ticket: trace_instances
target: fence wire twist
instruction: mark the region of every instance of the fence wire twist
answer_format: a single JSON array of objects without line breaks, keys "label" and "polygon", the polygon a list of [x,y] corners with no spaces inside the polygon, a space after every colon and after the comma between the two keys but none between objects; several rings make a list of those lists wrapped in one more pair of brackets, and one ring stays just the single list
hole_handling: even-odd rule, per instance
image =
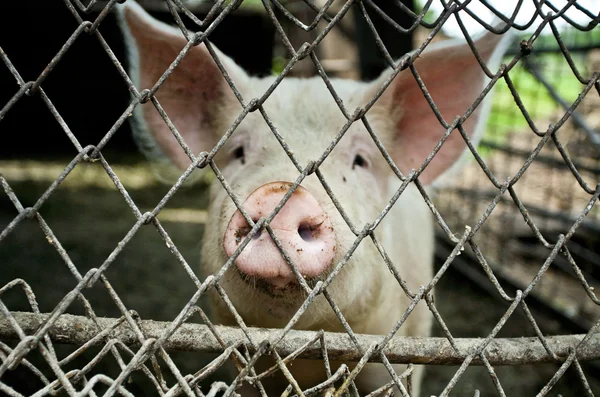
[{"label": "fence wire twist", "polygon": [[[314,19],[304,23],[287,8],[289,4],[275,0],[263,0],[262,4],[291,59],[262,97],[244,98],[207,40],[220,22],[241,5],[242,0],[216,1],[203,20],[196,17],[182,0],[168,0],[164,2],[189,43],[153,86],[140,92],[101,34],[102,22],[120,0],[98,1],[63,0],[64,5],[79,24],[65,44],[35,80],[25,81],[0,47],[0,58],[20,87],[0,111],[0,121],[25,96],[40,96],[78,153],[32,207],[23,205],[7,179],[0,173],[0,185],[19,214],[0,231],[0,243],[25,219],[35,219],[78,283],[50,313],[40,313],[36,297],[26,280],[16,279],[0,288],[0,389],[11,396],[21,395],[1,379],[16,366],[25,366],[46,385],[35,395],[55,394],[62,390],[71,396],[95,395],[98,385],[105,385],[105,394],[131,395],[126,382],[134,370],[145,374],[160,395],[231,395],[243,381],[255,383],[261,395],[267,395],[261,381],[270,373],[280,370],[290,382],[285,394],[312,395],[329,391],[331,396],[357,392],[352,381],[367,361],[382,362],[390,372],[390,381],[371,395],[387,395],[395,385],[405,397],[411,392],[400,380],[410,379],[414,364],[454,364],[460,367],[440,395],[447,396],[470,365],[484,365],[500,395],[506,395],[493,366],[550,362],[562,364],[538,395],[546,395],[570,366],[575,368],[587,393],[593,394],[579,361],[600,358],[599,319],[585,335],[545,336],[530,311],[526,300],[558,255],[566,258],[589,298],[598,306],[600,301],[565,245],[598,201],[600,186],[586,183],[557,134],[590,90],[600,91],[600,72],[586,76],[576,65],[555,24],[561,19],[579,31],[592,31],[600,21],[600,17],[573,0],[558,8],[552,1],[533,1],[536,9],[528,23],[520,24],[514,21],[524,2],[519,2],[510,16],[503,15],[485,0],[480,2],[502,22],[490,26],[469,9],[469,2],[448,1],[443,12],[431,23],[424,18],[432,2],[428,2],[418,14],[398,1],[394,3],[414,20],[410,27],[402,27],[370,0],[349,0],[336,9],[330,0],[321,8],[307,0],[302,2],[315,13]],[[433,111],[440,115],[413,63],[449,19],[454,17],[491,81],[465,114],[451,121],[438,117],[446,132],[422,166],[403,176],[368,121],[369,110],[400,71],[408,69],[418,81]],[[75,168],[89,162],[99,162],[135,216],[137,221],[100,266],[82,274],[42,215],[41,207]],[[208,166],[252,229],[218,273],[200,280],[156,217],[193,173]],[[44,90],[43,83],[80,35],[95,36],[132,94],[131,102],[97,145],[82,145]],[[244,110],[209,152],[193,153],[154,95],[191,48],[204,42]],[[153,210],[142,212],[101,152],[138,105],[151,101],[192,162]],[[196,291],[172,322],[163,323],[142,319],[127,308],[106,277],[106,272],[137,232],[146,225],[152,225],[196,286]],[[315,174],[356,237],[350,249],[323,281],[308,284],[284,249],[269,224],[307,176]],[[307,298],[284,329],[270,330],[247,327],[220,282],[248,242],[263,229],[267,231],[292,269]],[[241,121],[251,112],[259,112],[299,174],[272,214],[253,222],[214,160]],[[320,156],[304,165],[298,160],[262,105],[298,62],[310,58],[347,121]],[[363,240],[370,238],[412,303],[388,335],[359,335],[353,331],[327,289]],[[402,184],[380,215],[364,226],[354,224],[319,169],[353,123],[362,123]],[[408,288],[373,232],[410,183],[415,184],[453,249],[430,282],[415,291]],[[351,9],[363,15],[388,65],[395,70],[365,107],[349,110],[334,89],[314,49]],[[447,224],[418,179],[454,129],[461,135],[479,166],[497,191],[478,221],[457,235]],[[454,338],[434,303],[432,290],[467,244],[492,284],[509,307],[490,333],[483,339]],[[506,180],[497,180],[462,126],[498,80],[504,80],[525,120],[540,140],[516,174]],[[582,190],[589,194],[589,201],[569,230],[554,242],[546,240],[513,187],[551,140]],[[583,89],[558,122],[541,130],[524,105],[509,72],[532,52],[538,35],[549,25],[563,55]],[[550,251],[545,261],[527,287],[512,294],[501,286],[474,237],[507,192],[540,244]],[[499,70],[487,70],[462,22],[466,13],[487,30],[501,35],[510,30],[525,31],[542,19],[535,31]],[[394,62],[369,16],[375,13],[402,33],[410,33],[422,26],[432,31],[414,52]],[[299,331],[291,329],[318,295],[324,297],[340,321],[346,333]],[[444,333],[445,338],[411,338],[394,336],[419,302],[424,300]],[[303,391],[286,366],[297,357],[323,359],[328,380]],[[234,317],[239,327],[214,326],[198,304],[209,289],[215,289]],[[85,296],[84,289],[95,284],[102,284],[123,316],[117,319],[100,318]],[[175,350],[209,352],[219,354],[209,365],[192,374],[182,373],[168,353]],[[516,309],[521,307],[538,337],[517,339],[497,338],[497,334]],[[216,382],[207,393],[198,384],[230,359],[236,363],[239,373],[231,383]],[[314,40],[294,49],[279,18],[305,31],[314,31],[322,24]],[[31,307],[31,313],[10,311],[1,298],[10,290],[23,291]],[[110,354],[120,368],[117,377],[93,373],[94,365]],[[101,348],[94,358],[81,368],[67,370],[76,357],[93,347]],[[277,366],[258,374],[252,366],[261,355],[271,355]],[[49,368],[52,378],[26,358],[37,350]],[[60,357],[54,346],[58,342],[80,346],[66,357]],[[343,365],[333,373],[329,361],[341,358],[359,363],[353,368]],[[585,26],[565,14],[573,8],[590,18]],[[75,300],[84,305],[86,316],[66,314]],[[177,12],[184,12],[197,26],[196,33],[187,30]],[[404,373],[398,376],[391,367],[392,362],[410,364]],[[81,15],[102,8],[95,21],[86,21]],[[175,377],[175,384],[168,384],[163,371]],[[186,322],[197,314],[205,324]]]}]

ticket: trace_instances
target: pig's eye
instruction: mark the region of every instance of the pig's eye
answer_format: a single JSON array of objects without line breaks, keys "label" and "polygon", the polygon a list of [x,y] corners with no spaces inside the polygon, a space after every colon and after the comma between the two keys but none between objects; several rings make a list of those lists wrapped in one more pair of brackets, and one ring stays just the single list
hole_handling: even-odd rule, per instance
[{"label": "pig's eye", "polygon": [[353,169],[357,168],[355,167],[368,168],[369,163],[368,162],[362,155],[358,154],[357,154],[353,160],[352,169]]},{"label": "pig's eye", "polygon": [[233,151],[233,157],[236,159],[240,159],[242,164],[245,164],[245,156],[244,147],[242,146],[240,146]]}]

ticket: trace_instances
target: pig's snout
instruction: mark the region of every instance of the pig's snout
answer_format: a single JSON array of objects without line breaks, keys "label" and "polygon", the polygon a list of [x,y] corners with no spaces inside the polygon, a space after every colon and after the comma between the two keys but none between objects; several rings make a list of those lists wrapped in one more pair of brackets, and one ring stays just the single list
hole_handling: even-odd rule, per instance
[{"label": "pig's snout", "polygon": [[[313,278],[322,274],[330,267],[334,259],[336,247],[335,234],[330,219],[313,195],[300,185],[270,223],[271,228],[292,262],[304,277]],[[235,260],[235,264],[242,273],[265,280],[274,287],[281,288],[295,281],[296,277],[266,230],[260,230],[252,239]],[[273,182],[261,186],[248,196],[242,206],[255,223],[262,217],[268,217],[289,190],[291,183],[285,182]],[[231,218],[224,236],[224,248],[227,256],[231,256],[251,229],[238,209]]]}]

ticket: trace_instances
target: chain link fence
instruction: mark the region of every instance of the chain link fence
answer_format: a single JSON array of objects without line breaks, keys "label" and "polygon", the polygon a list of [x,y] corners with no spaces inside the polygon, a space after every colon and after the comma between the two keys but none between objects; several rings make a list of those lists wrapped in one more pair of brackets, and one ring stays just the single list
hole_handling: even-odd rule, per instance
[{"label": "chain link fence", "polygon": [[[284,395],[359,395],[356,379],[373,361],[385,369],[385,379],[368,395],[413,395],[420,387],[422,395],[485,395],[574,393],[593,396],[600,388],[595,379],[600,351],[598,299],[595,294],[600,196],[597,117],[600,70],[594,59],[600,16],[591,2],[522,2],[507,10],[494,8],[496,2],[444,2],[436,9],[431,1],[415,10],[396,0],[394,5],[413,22],[403,27],[383,12],[376,1],[233,1],[199,2],[176,0],[139,2],[148,10],[161,10],[189,39],[146,87],[139,85],[128,61],[115,51],[119,42],[102,35],[120,2],[65,0],[55,6],[67,11],[75,27],[49,62],[32,76],[24,76],[12,53],[2,50],[21,33],[0,36],[0,58],[14,85],[0,109],[0,129],[21,106],[44,106],[60,129],[61,139],[74,155],[68,161],[32,163],[18,158],[0,162],[0,286],[0,392],[9,395],[196,395],[267,394],[274,373],[285,379]],[[331,75],[340,72],[340,62],[329,62],[321,44],[351,13],[365,20],[391,75],[379,87],[389,87],[401,72],[416,79],[433,112],[441,113],[414,64],[449,23],[457,23],[471,51],[479,55],[468,28],[477,25],[496,35],[515,35],[499,69],[485,71],[490,80],[463,114],[437,118],[442,131],[430,156],[403,174],[389,153],[390,145],[372,125],[374,103],[384,94],[381,88],[356,109],[347,107],[354,102],[340,94]],[[206,46],[241,106],[212,147],[197,154],[161,105],[160,90],[196,46],[210,42],[217,27],[240,12],[259,13],[272,29],[286,59],[274,68],[278,76],[255,97],[244,97],[227,64],[210,44]],[[326,210],[339,212],[354,237],[323,278],[305,279],[269,224],[305,181],[315,175],[332,202]],[[45,91],[61,64],[87,35],[102,52],[105,64],[131,96],[98,140],[88,145],[87,125],[76,131],[55,101],[62,93]],[[218,159],[245,118],[261,118],[296,173],[273,213],[253,220]],[[257,328],[264,324],[249,324],[239,300],[225,286],[236,259],[260,232],[268,233],[295,274],[302,301],[281,327]],[[337,105],[344,124],[329,137],[327,149],[303,163],[266,104],[299,62],[310,65]],[[362,125],[397,179],[397,189],[376,217],[361,222],[348,216],[346,192],[337,191],[321,170],[334,158],[332,152],[354,125]],[[349,320],[347,307],[332,290],[334,281],[344,276],[357,249],[368,242],[376,246],[377,265],[403,289],[406,300],[401,316],[380,335],[363,334]],[[411,185],[434,217],[439,246],[434,272],[424,285],[409,285],[410,274],[399,274],[375,232],[386,215],[399,204]],[[159,185],[146,169],[133,168],[112,143],[128,132],[129,119],[140,116],[141,108],[155,108],[189,160],[170,186]],[[251,226],[239,239],[239,246],[214,274],[204,274],[198,266],[199,237],[217,226],[203,209],[211,199],[203,192],[207,180],[228,198]],[[441,187],[433,199],[422,179],[441,147],[458,134],[472,159],[450,185]],[[415,51],[395,61],[386,49],[371,16],[378,15],[401,35],[415,33]],[[475,147],[464,127],[493,86],[497,92],[482,145]],[[318,304],[327,306],[337,323],[301,330],[302,316]],[[466,275],[502,302],[487,314],[474,305]],[[417,308],[425,308],[434,321],[434,336],[406,331],[417,314]],[[306,365],[318,365],[322,380],[308,385],[302,376]],[[209,298],[232,319],[228,325],[215,324]],[[288,37],[293,29],[309,34],[310,40],[296,47]],[[552,324],[559,316],[576,322],[576,329]],[[534,96],[526,91],[532,85],[546,88],[546,97]],[[552,61],[566,66],[564,78],[548,68]],[[475,4],[496,20],[485,22],[474,10]],[[525,375],[538,378],[526,388],[518,378]],[[67,98],[66,103],[82,100],[91,92],[77,89],[81,97]],[[551,313],[538,314],[537,303],[551,308]],[[491,317],[487,325],[477,328],[478,317]],[[78,85],[67,76],[57,86]],[[481,390],[477,378],[486,377],[487,389]],[[555,88],[562,79],[569,81],[567,89]],[[425,366],[424,381],[414,375]],[[588,39],[583,46],[570,36]],[[256,364],[269,356],[269,366]],[[514,16],[530,13],[524,22]],[[406,364],[399,373],[393,364]],[[201,187],[188,183],[199,178]]]},{"label": "chain link fence", "polygon": [[[581,190],[574,186],[577,182],[555,146],[551,144],[544,147],[516,188],[516,192],[543,236],[556,236],[574,223],[578,211],[587,201],[586,195],[580,195]],[[542,39],[534,54],[515,71],[515,76],[528,77],[524,79],[517,78],[516,89],[529,102],[528,107],[535,120],[543,120],[548,123],[556,123],[579,93],[568,92],[575,85],[571,79],[575,78],[566,60],[558,55],[559,46]],[[533,242],[537,240],[511,201],[503,201],[487,223],[487,229],[480,231],[482,248],[494,264],[496,272],[510,284],[524,286],[536,262],[542,260],[543,250]],[[525,120],[513,112],[512,98],[500,93],[496,105],[504,118],[501,124],[491,119],[488,131],[481,144],[487,164],[495,175],[506,177],[514,175],[537,143],[524,128]],[[589,300],[575,294],[586,291],[579,287],[579,282],[571,283],[576,277],[567,261],[559,259],[554,262],[555,268],[548,273],[543,286],[539,285],[534,295],[559,316],[583,329],[588,329],[596,319],[596,305],[587,305]],[[586,96],[578,107],[572,111],[573,116],[562,129],[561,143],[574,160],[580,176],[587,181],[597,180],[599,171],[598,156],[600,149],[594,111],[597,105],[595,96]],[[456,217],[450,221],[455,225],[471,222],[493,194],[473,166],[468,166],[464,178],[444,193],[454,195],[454,199],[438,203],[440,207],[449,206]],[[597,209],[593,208],[580,228],[568,244],[571,253],[588,280],[594,285],[597,281],[598,253],[596,249],[599,219]],[[574,62],[587,74],[596,69],[596,59],[600,43],[594,35],[577,31],[563,32],[563,40],[571,52]],[[560,285],[571,294],[569,299],[557,296],[552,291]],[[503,244],[488,244],[491,240]]]}]

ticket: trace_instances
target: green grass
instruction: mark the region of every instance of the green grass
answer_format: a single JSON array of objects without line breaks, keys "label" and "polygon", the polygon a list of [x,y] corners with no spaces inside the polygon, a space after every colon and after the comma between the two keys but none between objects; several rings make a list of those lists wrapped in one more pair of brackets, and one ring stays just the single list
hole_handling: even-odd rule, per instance
[{"label": "green grass", "polygon": [[272,74],[276,76],[280,75],[289,61],[283,57],[279,56],[274,56],[272,62]]},{"label": "green grass", "polygon": [[[531,74],[521,66],[517,66],[509,75],[518,93],[519,97],[538,129],[544,130],[550,118],[561,108],[550,95],[545,87]],[[498,81],[490,116],[487,125],[486,138],[497,143],[502,143],[507,134],[513,132],[525,132],[530,130],[526,120],[516,103],[504,79]],[[583,89],[583,85],[574,76],[562,54],[543,54],[532,59],[541,66],[542,74],[564,100],[568,103],[574,102]],[[580,71],[584,70],[583,58],[575,57],[575,62]]]}]

